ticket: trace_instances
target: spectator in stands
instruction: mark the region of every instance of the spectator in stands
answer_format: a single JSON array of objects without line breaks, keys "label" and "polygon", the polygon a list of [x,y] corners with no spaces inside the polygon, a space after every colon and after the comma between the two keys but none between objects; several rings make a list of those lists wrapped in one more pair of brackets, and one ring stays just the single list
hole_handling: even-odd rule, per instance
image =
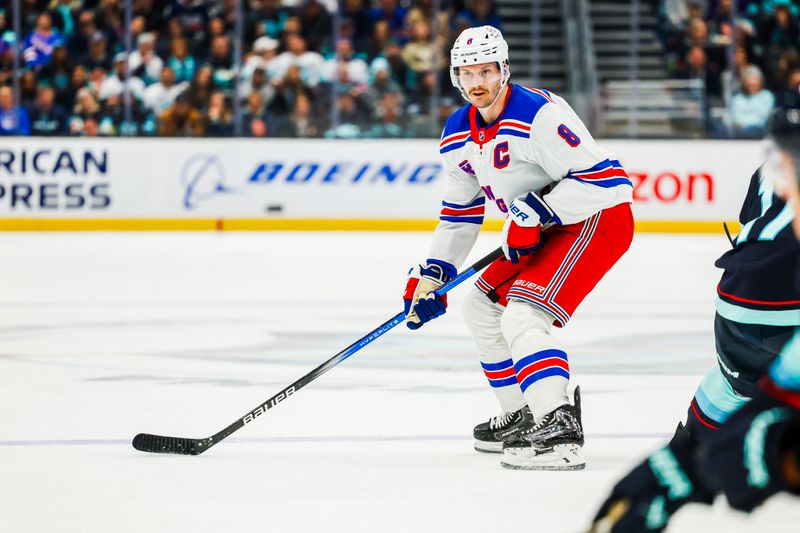
[{"label": "spectator in stands", "polygon": [[[413,78],[412,73],[404,61],[402,54],[403,49],[395,41],[391,41],[386,47],[383,54],[380,58],[388,64],[390,73],[393,80],[400,84],[404,89],[413,83]],[[408,82],[411,77],[412,83]]]},{"label": "spectator in stands", "polygon": [[[135,44],[139,42],[139,37],[146,33],[147,33],[147,28],[145,18],[141,16],[132,18],[129,30],[131,35],[131,42]],[[153,34],[154,40],[155,38],[155,34]],[[153,46],[155,49],[155,44]]]},{"label": "spectator in stands", "polygon": [[362,136],[369,117],[360,106],[355,96],[349,92],[341,92],[337,98],[339,125],[334,129],[330,129],[325,133],[325,137],[332,138],[356,138]]},{"label": "spectator in stands", "polygon": [[381,20],[385,21],[388,25],[389,30],[392,37],[405,40],[403,32],[404,28],[404,22],[406,15],[406,9],[400,5],[397,0],[380,0],[378,6],[372,8],[369,12],[369,16],[373,24]]},{"label": "spectator in stands", "polygon": [[169,107],[173,104],[176,97],[188,89],[189,83],[185,81],[178,83],[174,72],[169,66],[164,66],[159,76],[160,81],[146,88],[143,93],[143,102],[144,106],[157,116],[161,114]]},{"label": "spectator in stands", "polygon": [[108,45],[106,35],[101,31],[95,31],[90,38],[89,43],[89,53],[78,61],[90,71],[97,67],[110,72],[112,65],[112,57],[108,50]]},{"label": "spectator in stands", "polygon": [[246,31],[247,38],[251,41],[262,36],[267,36],[274,39],[278,39],[283,34],[286,23],[292,11],[282,6],[280,0],[257,0],[256,9],[249,13]]},{"label": "spectator in stands", "polygon": [[301,34],[305,39],[309,50],[320,51],[331,35],[332,19],[326,8],[317,0],[305,0],[299,10],[299,17],[302,28]]},{"label": "spectator in stands", "polygon": [[202,39],[208,20],[208,2],[197,2],[193,0],[171,0],[170,4],[164,9],[164,16],[167,18],[176,18],[179,22],[185,34]]},{"label": "spectator in stands", "polygon": [[368,136],[378,138],[398,138],[407,137],[407,130],[404,118],[402,114],[399,95],[393,93],[388,93],[383,96],[375,111],[376,122],[372,126],[369,131]]},{"label": "spectator in stands", "polygon": [[397,43],[391,36],[388,22],[381,20],[376,23],[372,28],[372,32],[367,42],[366,49],[368,60],[372,62],[375,58],[384,56],[386,49],[390,43]]},{"label": "spectator in stands", "polygon": [[53,18],[53,24],[63,38],[68,39],[74,33],[76,24],[75,13],[82,8],[83,0],[51,0],[49,6],[49,10]]},{"label": "spectator in stands", "polygon": [[141,103],[133,94],[129,95],[130,120],[126,119],[124,103],[125,94],[110,95],[103,103],[103,107],[98,123],[98,134],[106,136],[147,136],[154,135],[156,131],[156,123],[155,116],[147,109],[143,107]]},{"label": "spectator in stands", "polygon": [[173,44],[177,39],[183,39],[186,43],[187,56],[189,53],[189,41],[178,18],[174,17],[166,20],[166,31],[159,31],[156,42],[156,47],[157,55],[162,58],[167,57],[174,52],[172,48]]},{"label": "spectator in stands", "polygon": [[203,135],[204,131],[204,127],[202,115],[198,109],[192,105],[189,95],[182,93],[176,99],[173,105],[166,109],[158,118],[158,127],[157,132],[159,136],[172,137],[198,137]]},{"label": "spectator in stands", "polygon": [[709,67],[707,56],[705,50],[699,46],[692,46],[686,54],[683,67],[678,72],[678,78],[688,80],[701,80],[704,85],[704,96],[720,102],[722,98],[721,71],[717,65],[713,64]]},{"label": "spectator in stands", "polygon": [[276,67],[275,58],[277,57],[278,41],[270,37],[262,36],[253,43],[253,53],[246,61],[242,70],[242,75],[244,79],[249,80],[256,68],[262,68],[270,80],[276,77]]},{"label": "spectator in stands", "polygon": [[421,73],[431,71],[437,67],[437,52],[435,44],[431,41],[430,28],[427,22],[421,21],[415,23],[411,30],[411,41],[403,47],[402,54],[402,58],[405,64],[415,73]]},{"label": "spectator in stands", "polygon": [[188,45],[188,41],[181,37],[173,40],[171,44],[171,54],[167,61],[168,66],[174,71],[177,82],[190,82],[194,76],[196,65],[195,59],[189,54]]},{"label": "spectator in stands", "polygon": [[90,129],[95,128],[92,136],[96,136],[97,121],[101,112],[101,108],[97,101],[89,89],[83,87],[77,91],[75,104],[69,119],[68,120],[69,135],[78,136],[86,135],[87,122],[92,120],[93,124],[88,126]]},{"label": "spectator in stands", "polygon": [[786,109],[800,109],[800,68],[795,68],[790,72],[783,90],[776,102],[776,107],[780,107]]},{"label": "spectator in stands", "polygon": [[270,105],[269,111],[271,115],[289,115],[295,106],[295,101],[298,96],[302,94],[306,94],[308,90],[302,81],[300,70],[297,65],[291,65],[284,76],[277,85],[277,92]]},{"label": "spectator in stands", "polygon": [[213,70],[213,79],[216,86],[224,90],[232,90],[235,79],[235,71],[233,68],[233,62],[230,44],[228,37],[224,35],[216,35],[211,42],[211,53],[209,59],[209,63]]},{"label": "spectator in stands", "polygon": [[57,91],[56,98],[57,103],[65,109],[69,110],[74,106],[78,90],[79,90],[87,85],[89,77],[87,71],[83,66],[77,65],[71,73],[68,85],[63,89]]},{"label": "spectator in stands", "polygon": [[53,54],[49,63],[41,68],[37,74],[37,81],[40,83],[45,83],[54,88],[56,92],[63,91],[69,85],[69,81],[74,67],[67,53],[67,51],[63,43],[59,43],[53,50]]},{"label": "spectator in stands", "polygon": [[493,0],[467,0],[465,3],[465,9],[457,14],[456,18],[465,23],[470,27],[489,25],[502,30],[502,25],[501,21],[495,12],[495,8]]},{"label": "spectator in stands", "polygon": [[142,33],[137,40],[137,49],[130,54],[129,64],[132,74],[141,79],[147,85],[151,85],[159,80],[164,64],[163,60],[155,53],[155,44],[156,38],[153,33]]},{"label": "spectator in stands", "polygon": [[192,106],[202,110],[207,104],[211,95],[216,88],[213,79],[213,71],[211,66],[207,65],[203,65],[196,73],[190,85],[188,96]]},{"label": "spectator in stands", "polygon": [[762,137],[765,127],[775,103],[775,98],[769,90],[764,89],[764,81],[762,72],[756,66],[749,66],[742,71],[742,90],[733,96],[731,104],[731,123],[733,135],[737,137]]},{"label": "spectator in stands", "polygon": [[99,5],[96,11],[98,27],[102,29],[109,39],[110,45],[116,45],[123,41],[125,31],[123,5],[121,0],[100,0]]},{"label": "spectator in stands", "polygon": [[36,102],[31,111],[30,121],[31,125],[31,134],[38,136],[57,136],[66,134],[67,130],[67,113],[65,109],[55,103],[55,92],[53,88],[46,85],[39,86]]},{"label": "spectator in stands", "polygon": [[219,37],[224,37],[230,46],[230,36],[227,34],[225,25],[223,20],[217,16],[208,20],[207,28],[202,40],[193,47],[193,51],[196,56],[201,58],[205,58],[212,54],[212,49],[214,41]]},{"label": "spectator in stands", "polygon": [[246,105],[242,115],[242,121],[243,135],[247,137],[266,137],[268,132],[266,120],[266,110],[260,94],[256,92],[249,95],[246,101]]},{"label": "spectator in stands", "polygon": [[[348,20],[352,25],[352,38],[356,51],[363,52],[368,49],[368,41],[371,35],[371,29],[373,25],[368,12],[364,5],[364,0],[344,0],[340,8],[340,14],[343,20]],[[386,37],[388,40],[388,24],[384,24],[387,31]]]},{"label": "spectator in stands", "polygon": [[126,75],[128,56],[123,52],[121,52],[114,57],[114,68],[112,74],[103,80],[99,90],[99,99],[103,100],[113,95],[121,95],[125,90],[126,82],[128,83],[129,89],[135,96],[138,100],[143,97],[145,86],[144,82],[138,77],[130,73],[126,81]]},{"label": "spectator in stands", "polygon": [[203,115],[204,130],[206,136],[215,137],[226,137],[234,134],[233,114],[227,103],[225,96],[221,91],[214,91],[210,96],[207,110]]},{"label": "spectator in stands", "polygon": [[93,36],[98,30],[95,19],[95,15],[93,11],[89,10],[80,11],[78,18],[78,23],[76,31],[71,35],[67,42],[67,49],[71,57],[79,60],[89,54],[89,45]]},{"label": "spectator in stands", "polygon": [[284,137],[319,137],[322,129],[320,124],[320,120],[315,116],[310,99],[306,94],[299,94],[295,100],[295,103],[290,122],[288,120],[289,129],[282,132]]},{"label": "spectator in stands", "polygon": [[239,90],[239,99],[246,100],[252,93],[256,92],[260,94],[264,105],[268,106],[276,96],[276,87],[268,82],[267,76],[265,70],[262,66],[258,66],[253,72],[251,78],[240,83]]},{"label": "spectator in stands", "polygon": [[163,17],[163,8],[164,0],[133,0],[133,10],[134,20],[139,19],[143,19],[144,23],[142,31],[160,31],[165,19]]},{"label": "spectator in stands", "polygon": [[277,77],[284,77],[290,66],[295,64],[299,69],[304,84],[310,87],[314,87],[318,85],[320,81],[324,63],[324,59],[319,53],[306,50],[306,44],[304,39],[300,34],[293,33],[286,36],[286,40],[287,50],[278,56],[275,60],[275,68]]},{"label": "spectator in stands", "polygon": [[53,27],[52,18],[49,12],[43,12],[38,16],[36,27],[26,38],[22,47],[22,52],[27,68],[36,69],[46,64],[50,61],[55,45],[63,43],[63,39],[56,29]]},{"label": "spectator in stands", "polygon": [[28,114],[22,106],[14,105],[13,90],[9,86],[4,86],[0,88],[0,136],[7,136],[11,135],[20,136],[25,136],[30,134],[30,123]]},{"label": "spectator in stands", "polygon": [[28,110],[33,106],[37,97],[37,78],[33,71],[27,70],[21,74],[20,78],[19,87],[20,91],[19,96],[19,104]]},{"label": "spectator in stands", "polygon": [[368,104],[371,109],[376,109],[378,105],[385,95],[390,93],[399,95],[401,100],[401,106],[403,102],[402,88],[391,78],[389,64],[385,59],[380,58],[373,62],[370,68],[370,73],[371,79],[365,97]]},{"label": "spectator in stands", "polygon": [[348,78],[357,84],[366,84],[368,79],[368,67],[365,61],[355,56],[355,52],[351,41],[347,39],[340,39],[336,45],[336,56],[328,60],[324,65],[325,79],[329,81],[334,79],[337,75],[339,70],[343,67],[347,72]]}]

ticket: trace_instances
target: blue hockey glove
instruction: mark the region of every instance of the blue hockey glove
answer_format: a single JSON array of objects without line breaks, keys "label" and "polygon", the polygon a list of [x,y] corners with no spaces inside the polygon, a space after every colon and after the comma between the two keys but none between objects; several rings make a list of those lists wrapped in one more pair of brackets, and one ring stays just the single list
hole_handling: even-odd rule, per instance
[{"label": "blue hockey glove", "polygon": [[627,533],[648,532],[659,532],[665,529],[670,518],[680,507],[689,502],[700,502],[711,503],[713,496],[704,485],[697,482],[697,466],[694,454],[694,443],[682,424],[679,424],[675,434],[668,444],[652,454],[618,482],[596,515],[591,532]]},{"label": "blue hockey glove", "polygon": [[800,493],[800,393],[780,388],[767,378],[761,382],[762,390],[752,400],[731,416],[719,430],[713,434],[700,455],[701,473],[709,479],[709,483],[715,491],[724,493],[731,507],[749,512],[778,492]]},{"label": "blue hockey glove", "polygon": [[413,330],[417,329],[429,321],[445,313],[447,305],[446,295],[440,296],[435,295],[434,291],[449,281],[456,273],[455,267],[448,263],[430,259],[425,265],[418,265],[410,270],[405,291],[403,298],[408,327]]}]

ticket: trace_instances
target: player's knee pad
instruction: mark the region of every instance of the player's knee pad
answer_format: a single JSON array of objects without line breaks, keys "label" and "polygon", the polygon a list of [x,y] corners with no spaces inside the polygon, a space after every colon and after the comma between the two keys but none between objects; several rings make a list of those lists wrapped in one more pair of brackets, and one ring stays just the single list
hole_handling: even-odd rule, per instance
[{"label": "player's knee pad", "polygon": [[528,335],[549,335],[554,318],[546,312],[526,302],[515,300],[510,300],[500,320],[500,325],[502,333],[507,342],[512,345],[516,339]]},{"label": "player's knee pad", "polygon": [[491,343],[495,343],[499,340],[502,340],[502,333],[500,327],[500,317],[503,312],[503,307],[493,302],[482,292],[474,287],[468,294],[462,309],[464,319],[474,339],[478,344]]}]

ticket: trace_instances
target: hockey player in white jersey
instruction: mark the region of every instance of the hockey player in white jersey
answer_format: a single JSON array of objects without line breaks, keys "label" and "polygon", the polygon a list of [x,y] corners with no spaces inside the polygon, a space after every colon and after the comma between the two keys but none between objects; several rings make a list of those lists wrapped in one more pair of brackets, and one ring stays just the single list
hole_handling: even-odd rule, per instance
[{"label": "hockey player in white jersey", "polygon": [[517,469],[582,469],[585,464],[580,449],[583,444],[579,391],[576,387],[572,404],[567,396],[570,374],[566,349],[551,335],[551,327],[564,327],[579,304],[629,247],[633,236],[632,184],[615,156],[599,147],[577,115],[563,99],[551,92],[509,83],[508,47],[499,30],[486,26],[464,30],[451,50],[451,81],[469,103],[446,121],[439,150],[446,174],[440,222],[435,231],[427,260],[411,270],[404,295],[409,328],[415,329],[446,311],[446,300],[432,293],[455,274],[477,239],[487,201],[508,215],[501,235],[505,257],[488,266],[465,301],[464,316],[479,351],[481,365],[503,413],[474,428],[476,450],[503,453],[502,466]]}]

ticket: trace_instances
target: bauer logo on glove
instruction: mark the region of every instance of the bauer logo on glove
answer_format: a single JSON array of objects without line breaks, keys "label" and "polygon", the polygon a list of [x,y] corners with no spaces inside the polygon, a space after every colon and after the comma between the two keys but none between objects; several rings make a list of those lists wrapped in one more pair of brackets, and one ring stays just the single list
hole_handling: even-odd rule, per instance
[{"label": "bauer logo on glove", "polygon": [[427,322],[445,313],[447,305],[446,295],[438,296],[433,292],[449,281],[456,273],[456,268],[448,263],[429,259],[425,265],[418,265],[410,270],[405,292],[403,297],[407,322],[407,326],[411,329],[418,329]]},{"label": "bauer logo on glove", "polygon": [[552,211],[545,202],[530,192],[526,197],[514,200],[509,208],[510,213],[505,222],[503,229],[503,250],[506,257],[513,263],[518,263],[520,258],[533,252],[541,246],[541,233],[542,225],[552,222],[558,222]]}]

